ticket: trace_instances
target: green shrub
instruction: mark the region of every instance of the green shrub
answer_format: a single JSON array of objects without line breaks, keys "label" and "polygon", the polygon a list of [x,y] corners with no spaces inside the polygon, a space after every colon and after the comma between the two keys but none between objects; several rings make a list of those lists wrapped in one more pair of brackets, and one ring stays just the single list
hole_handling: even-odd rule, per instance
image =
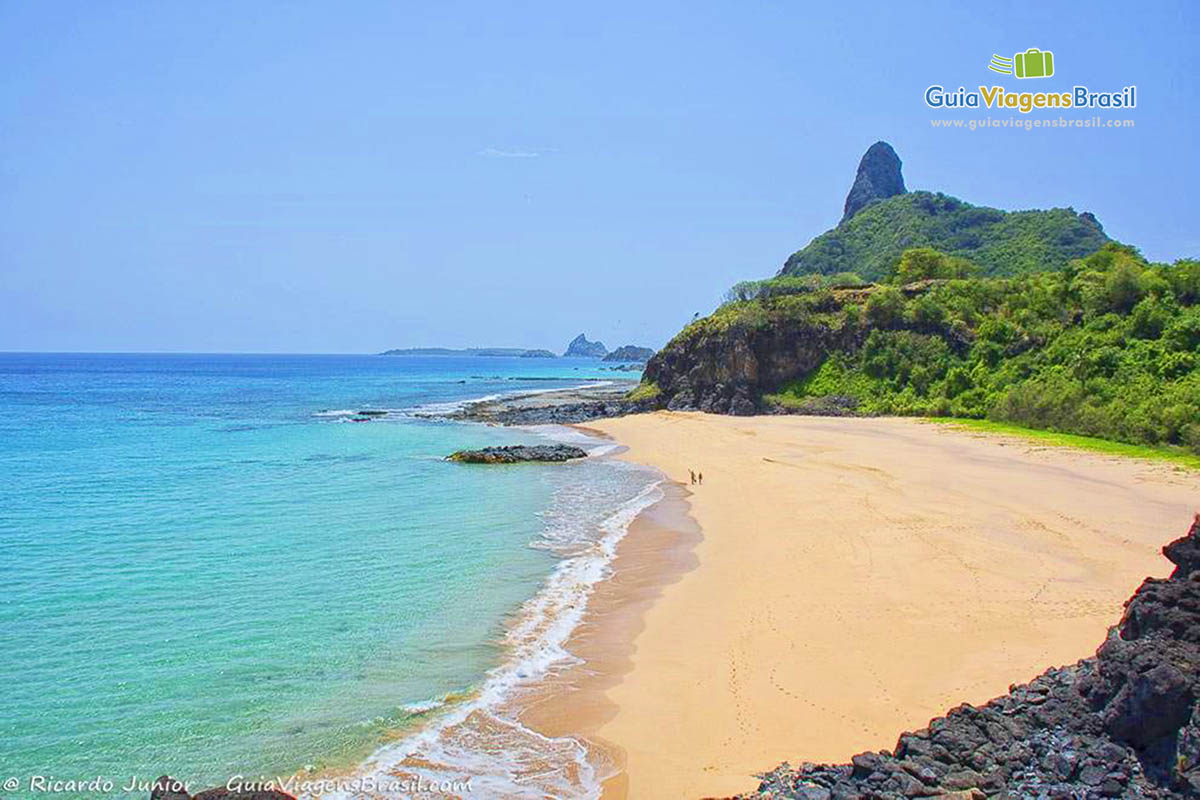
[{"label": "green shrub", "polygon": [[[863,303],[863,293],[841,293],[813,284],[806,292],[768,296],[724,306],[711,318],[693,324],[680,335],[707,335],[735,325],[771,330],[789,326],[843,333],[819,367],[770,397],[798,409],[826,408],[833,397],[867,414],[917,414],[981,418],[1033,428],[1137,444],[1160,444],[1200,450],[1200,262],[1181,261],[1169,266],[1148,264],[1134,248],[1109,242],[1095,252],[1058,270],[1007,278],[943,278],[909,300],[896,285],[875,285]],[[944,274],[940,252],[909,250],[905,276]]]},{"label": "green shrub", "polygon": [[866,307],[866,315],[869,322],[876,327],[887,328],[900,324],[903,320],[905,309],[905,299],[899,290],[893,287],[887,286],[876,289],[869,298]]}]

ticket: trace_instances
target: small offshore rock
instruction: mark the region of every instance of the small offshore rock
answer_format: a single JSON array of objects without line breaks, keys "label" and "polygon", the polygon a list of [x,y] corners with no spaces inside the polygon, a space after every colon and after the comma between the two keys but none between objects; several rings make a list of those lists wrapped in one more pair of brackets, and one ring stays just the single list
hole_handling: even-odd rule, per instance
[{"label": "small offshore rock", "polygon": [[465,463],[506,464],[525,462],[563,462],[587,457],[587,452],[578,447],[563,444],[526,446],[526,445],[491,447],[474,450],[466,450],[458,451],[448,456],[447,460]]}]

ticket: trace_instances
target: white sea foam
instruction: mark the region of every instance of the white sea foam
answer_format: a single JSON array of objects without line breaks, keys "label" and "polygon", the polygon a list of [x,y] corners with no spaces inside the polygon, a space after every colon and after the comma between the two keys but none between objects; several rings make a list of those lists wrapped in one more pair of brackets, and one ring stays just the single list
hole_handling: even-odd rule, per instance
[{"label": "white sea foam", "polygon": [[406,704],[400,707],[407,715],[419,715],[446,706],[445,700],[425,700]]},{"label": "white sea foam", "polygon": [[[603,765],[594,764],[584,743],[572,737],[549,738],[519,723],[514,701],[550,674],[580,662],[565,646],[582,619],[595,585],[609,575],[618,544],[638,514],[662,498],[661,474],[643,467],[607,459],[576,464],[588,471],[558,487],[553,504],[543,513],[543,531],[533,545],[563,556],[537,593],[525,603],[504,638],[505,661],[489,672],[475,695],[436,712],[428,723],[403,740],[381,747],[360,768],[360,773],[378,779],[398,775],[435,782],[470,778],[471,796],[495,798],[599,798],[602,781],[610,774]],[[594,445],[603,441],[566,428],[539,431],[554,438],[582,436]],[[597,514],[598,504],[620,502],[607,514]],[[404,791],[381,796],[410,797]],[[339,799],[350,795],[334,793],[324,796]],[[619,498],[614,495],[615,486],[625,493]]]},{"label": "white sea foam", "polygon": [[620,449],[620,445],[608,439],[593,435],[579,429],[559,424],[542,424],[536,425],[519,426],[524,429],[546,437],[560,443],[575,445],[587,451],[590,456],[606,455]]}]

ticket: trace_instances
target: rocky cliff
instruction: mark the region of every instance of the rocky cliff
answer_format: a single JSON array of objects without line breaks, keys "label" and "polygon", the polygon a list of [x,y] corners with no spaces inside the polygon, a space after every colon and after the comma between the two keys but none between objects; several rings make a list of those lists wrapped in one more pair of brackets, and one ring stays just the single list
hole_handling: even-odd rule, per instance
[{"label": "rocky cliff", "polygon": [[1200,798],[1200,571],[1200,518],[1198,514],[1186,536],[1164,547],[1164,553],[1177,567],[1168,579],[1147,578],[1126,605],[1124,615],[1092,657],[1067,668],[1053,669],[980,707],[963,704],[921,730],[901,735],[892,751],[856,754],[847,765],[784,765],[763,775],[760,787],[745,800],[833,800],[938,797],[962,800],[1041,798],[1088,800],[1095,798]]},{"label": "rocky cliff", "polygon": [[599,341],[592,341],[588,340],[585,334],[581,333],[571,341],[563,355],[569,357],[603,358],[607,353],[607,349],[603,343]]},{"label": "rocky cliff", "polygon": [[862,209],[873,202],[902,194],[906,191],[901,171],[901,161],[891,145],[879,140],[869,148],[860,160],[853,185],[847,196],[844,206],[843,223],[850,219]]},{"label": "rocky cliff", "polygon": [[[642,384],[655,387],[658,405],[673,410],[692,410],[740,415],[779,410],[763,400],[763,395],[809,375],[833,353],[854,353],[860,351],[872,330],[867,323],[847,323],[847,307],[861,307],[879,287],[823,291],[764,303],[741,304],[736,313],[718,313],[692,323],[650,359],[643,373]],[[924,282],[897,289],[902,296],[915,297],[925,293],[934,282]],[[841,408],[834,399],[822,406],[806,409],[811,413],[846,413],[854,408]],[[801,302],[807,306],[797,314]]]},{"label": "rocky cliff", "polygon": [[831,350],[854,349],[862,337],[854,331],[834,328],[814,321],[787,325],[741,326],[698,326],[675,339],[649,361],[643,374],[643,383],[658,387],[663,405],[672,410],[699,410],[710,413],[749,415],[757,412],[762,394],[806,374],[819,366]]}]

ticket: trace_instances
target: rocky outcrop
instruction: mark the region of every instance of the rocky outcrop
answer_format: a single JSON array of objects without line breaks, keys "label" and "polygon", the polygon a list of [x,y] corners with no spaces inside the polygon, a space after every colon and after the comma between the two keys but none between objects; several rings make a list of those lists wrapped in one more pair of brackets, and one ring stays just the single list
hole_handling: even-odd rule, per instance
[{"label": "rocky outcrop", "polygon": [[416,416],[477,422],[499,425],[575,424],[597,419],[615,417],[640,411],[649,411],[658,406],[651,400],[633,400],[628,395],[637,384],[615,377],[610,380],[563,390],[504,396],[471,402],[460,408],[448,411],[418,412]]},{"label": "rocky outcrop", "polygon": [[907,192],[906,191],[901,171],[901,161],[891,145],[879,140],[869,148],[860,161],[854,182],[845,202],[843,216],[841,222],[846,222],[870,203]]},{"label": "rocky outcrop", "polygon": [[534,349],[530,350],[527,350],[520,354],[520,357],[525,358],[557,358],[556,354],[546,349]]},{"label": "rocky outcrop", "polygon": [[607,353],[607,349],[603,343],[599,341],[592,341],[588,340],[585,334],[581,333],[571,341],[563,355],[569,357],[603,358]]},{"label": "rocky outcrop", "polygon": [[1125,613],[1093,657],[1063,669],[1053,669],[979,708],[965,704],[932,721],[926,729],[901,735],[893,751],[856,754],[848,764],[783,766],[763,775],[759,789],[744,798],[823,800],[936,797],[966,800],[1036,798],[1200,798],[1200,573],[1200,518],[1199,514],[1186,536],[1164,547],[1164,553],[1177,567],[1168,579],[1147,578],[1126,605]]},{"label": "rocky outcrop", "polygon": [[562,444],[529,446],[521,445],[511,446],[489,447],[477,450],[466,450],[458,451],[448,456],[446,460],[467,463],[498,464],[508,464],[524,462],[560,462],[587,457],[587,452],[578,447]]},{"label": "rocky outcrop", "polygon": [[655,351],[651,348],[641,347],[630,345],[626,345],[617,348],[603,357],[603,361],[625,362],[638,363],[645,363],[654,355]]},{"label": "rocky outcrop", "polygon": [[640,403],[621,398],[602,401],[591,401],[498,409],[482,414],[465,414],[460,418],[471,419],[501,425],[538,425],[549,424],[566,425],[577,424],[599,419],[612,418],[654,409],[653,405]]},{"label": "rocky outcrop", "polygon": [[767,410],[762,404],[762,396],[806,375],[819,366],[831,352],[858,350],[866,336],[865,329],[847,326],[835,328],[814,320],[775,324],[701,327],[681,334],[650,360],[643,373],[643,382],[656,385],[660,391],[658,403],[671,410],[698,410],[711,413],[748,415]]}]

